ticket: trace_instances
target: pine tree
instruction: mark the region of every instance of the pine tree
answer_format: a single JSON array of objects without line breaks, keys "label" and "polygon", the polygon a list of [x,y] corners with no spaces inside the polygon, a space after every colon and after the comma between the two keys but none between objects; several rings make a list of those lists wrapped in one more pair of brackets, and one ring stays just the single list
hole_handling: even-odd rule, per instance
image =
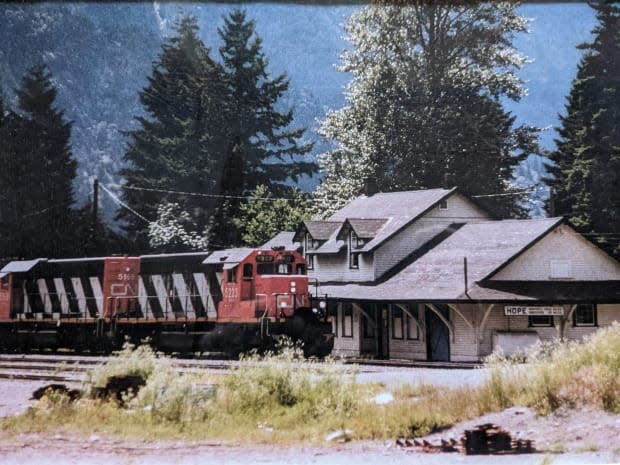
[{"label": "pine tree", "polygon": [[[225,116],[227,112],[221,67],[209,57],[210,51],[198,37],[198,26],[195,17],[184,17],[176,25],[176,35],[167,40],[149,78],[149,83],[140,93],[140,100],[148,114],[149,118],[137,117],[142,128],[129,132],[131,142],[124,158],[130,166],[121,173],[125,176],[124,195],[125,201],[133,211],[125,209],[119,215],[125,222],[125,228],[130,239],[134,244],[134,251],[150,250],[148,235],[149,222],[155,221],[159,206],[171,202],[177,202],[183,210],[190,212],[200,232],[208,229],[213,214],[217,205],[207,196],[219,192],[222,156],[227,146]],[[205,197],[171,195],[160,191],[176,191],[205,194]],[[147,189],[160,190],[155,192]]]},{"label": "pine tree", "polygon": [[548,168],[553,178],[547,181],[554,190],[553,203],[553,214],[566,216],[571,224],[580,232],[590,235],[607,251],[620,257],[620,8],[607,1],[590,4],[597,12],[598,24],[593,31],[594,41],[579,46],[584,52],[567,100],[566,114],[560,116],[561,126],[558,131],[557,149],[549,155],[554,164]]},{"label": "pine tree", "polygon": [[295,182],[303,175],[311,175],[317,170],[314,162],[304,162],[302,156],[311,150],[311,145],[302,141],[304,128],[289,129],[293,119],[293,110],[278,111],[278,102],[288,89],[289,81],[285,74],[272,78],[267,70],[268,62],[262,50],[262,40],[256,32],[255,21],[246,19],[245,11],[236,9],[229,13],[224,19],[224,26],[217,30],[223,42],[220,52],[225,73],[229,114],[228,145],[221,183],[221,193],[229,198],[222,204],[213,232],[216,241],[238,245],[240,238],[234,219],[239,217],[242,198],[248,196],[260,185],[277,195],[289,190],[284,184],[287,180]]},{"label": "pine tree", "polygon": [[70,145],[71,123],[65,121],[63,112],[54,107],[57,94],[51,75],[45,66],[35,66],[23,77],[20,88],[15,91],[18,97],[20,114],[9,112],[5,119],[1,136],[3,176],[2,182],[4,199],[0,216],[3,228],[8,229],[4,254],[16,257],[62,257],[74,253],[74,237],[75,215],[71,207],[74,202],[72,184],[76,174],[76,162],[72,157]]},{"label": "pine tree", "polygon": [[[511,47],[513,33],[525,31],[527,22],[515,13],[513,3],[439,3],[416,1],[399,6],[378,4],[366,7],[350,18],[344,29],[354,48],[343,55],[341,70],[352,74],[353,78],[347,89],[345,107],[328,114],[320,129],[324,137],[337,143],[336,149],[319,157],[325,179],[316,192],[318,209],[334,210],[344,201],[362,193],[366,184],[371,181],[379,190],[388,191],[458,186],[468,196],[510,192],[514,167],[530,153],[537,151],[534,128],[526,127],[513,128],[515,118],[503,109],[500,100],[503,96],[518,101],[525,91],[515,73],[526,60]],[[480,198],[480,201],[500,217],[522,213],[514,196]]]}]

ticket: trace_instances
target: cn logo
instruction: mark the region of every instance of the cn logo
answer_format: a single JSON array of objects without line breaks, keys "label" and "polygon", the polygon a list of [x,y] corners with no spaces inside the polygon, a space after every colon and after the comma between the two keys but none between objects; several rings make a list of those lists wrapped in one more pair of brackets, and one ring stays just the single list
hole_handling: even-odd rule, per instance
[{"label": "cn logo", "polygon": [[125,296],[129,294],[129,286],[126,284],[112,284],[111,287],[111,295],[114,296]]}]

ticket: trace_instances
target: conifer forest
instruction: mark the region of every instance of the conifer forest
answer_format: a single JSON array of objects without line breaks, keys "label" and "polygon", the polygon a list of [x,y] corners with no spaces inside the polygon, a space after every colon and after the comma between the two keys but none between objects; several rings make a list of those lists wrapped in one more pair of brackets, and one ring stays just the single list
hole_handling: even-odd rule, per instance
[{"label": "conifer forest", "polygon": [[499,218],[563,216],[570,225],[616,258],[620,258],[620,3],[599,1],[563,4],[504,2],[379,2],[139,3],[2,3],[0,13],[0,264],[19,258],[54,258],[206,250],[261,245],[281,231],[294,230],[302,219],[324,218],[363,193],[455,187]]}]

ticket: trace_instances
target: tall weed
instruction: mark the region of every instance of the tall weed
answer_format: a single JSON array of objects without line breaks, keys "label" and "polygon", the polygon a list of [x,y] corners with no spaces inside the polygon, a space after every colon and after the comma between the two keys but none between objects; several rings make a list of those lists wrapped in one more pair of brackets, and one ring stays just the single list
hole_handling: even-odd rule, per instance
[{"label": "tall weed", "polygon": [[[524,403],[532,406],[542,413],[549,413],[563,406],[574,407],[589,405],[615,412],[620,412],[620,323],[614,322],[610,327],[603,328],[579,341],[563,342],[557,340],[539,344],[529,353],[524,366],[511,365],[510,361],[494,356],[487,361],[487,365],[495,372],[500,373],[496,377],[492,375],[486,387],[493,391],[489,385],[499,384],[499,377],[503,386],[509,385],[515,387],[509,397],[511,403]],[[494,397],[499,404],[503,404],[503,391],[495,389]]]}]

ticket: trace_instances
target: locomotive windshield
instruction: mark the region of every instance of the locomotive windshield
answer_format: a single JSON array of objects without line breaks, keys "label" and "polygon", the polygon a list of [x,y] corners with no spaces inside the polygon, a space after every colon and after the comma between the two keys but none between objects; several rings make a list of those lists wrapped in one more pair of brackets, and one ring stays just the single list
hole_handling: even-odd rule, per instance
[{"label": "locomotive windshield", "polygon": [[304,264],[295,264],[295,259],[293,255],[287,254],[276,257],[269,255],[260,255],[256,257],[257,265],[257,274],[262,275],[282,275],[305,274],[306,269]]}]

